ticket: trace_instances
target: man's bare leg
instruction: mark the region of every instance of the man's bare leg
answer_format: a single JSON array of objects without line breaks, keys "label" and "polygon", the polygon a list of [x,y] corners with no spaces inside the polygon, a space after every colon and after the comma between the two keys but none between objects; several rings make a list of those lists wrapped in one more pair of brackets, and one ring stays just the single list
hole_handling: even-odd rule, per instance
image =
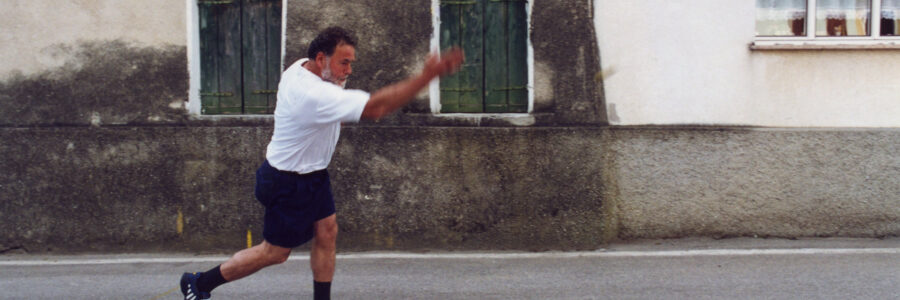
[{"label": "man's bare leg", "polygon": [[238,252],[227,261],[221,265],[220,269],[222,274],[222,277],[228,281],[233,281],[254,273],[265,267],[285,262],[290,255],[291,249],[277,246],[271,244],[264,240],[262,243],[247,249]]},{"label": "man's bare leg", "polygon": [[330,299],[330,285],[334,275],[336,259],[336,246],[337,228],[336,215],[332,215],[320,220],[315,223],[315,234],[310,255],[310,264],[313,274],[314,282],[314,299]]},{"label": "man's bare leg", "polygon": [[224,263],[205,272],[189,274],[189,273],[182,274],[181,284],[182,292],[185,296],[185,299],[207,299],[211,291],[222,284],[242,278],[270,265],[282,263],[286,261],[292,249],[275,246],[263,240],[261,244],[238,252]]}]

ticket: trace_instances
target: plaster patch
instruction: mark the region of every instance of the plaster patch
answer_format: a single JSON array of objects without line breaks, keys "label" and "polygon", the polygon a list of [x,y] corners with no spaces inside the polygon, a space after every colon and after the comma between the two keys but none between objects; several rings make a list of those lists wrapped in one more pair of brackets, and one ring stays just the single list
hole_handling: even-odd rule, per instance
[{"label": "plaster patch", "polygon": [[609,121],[615,123],[616,123],[620,122],[620,118],[617,114],[616,107],[614,103],[609,103],[607,108]]},{"label": "plaster patch", "polygon": [[552,69],[545,62],[535,61],[534,64],[534,85],[535,103],[550,102],[553,100],[554,93],[552,81],[553,75]]},{"label": "plaster patch", "polygon": [[184,107],[184,101],[180,100],[178,100],[171,102],[169,105],[170,108],[175,109],[183,109]]},{"label": "plaster patch", "polygon": [[605,81],[605,80],[611,77],[617,73],[617,71],[614,66],[610,66],[603,68],[599,74],[599,78],[595,77],[595,81],[601,82],[599,81],[603,80]]},{"label": "plaster patch", "polygon": [[97,112],[92,112],[90,118],[90,122],[91,126],[93,126],[97,127],[101,125],[101,118],[99,113]]}]

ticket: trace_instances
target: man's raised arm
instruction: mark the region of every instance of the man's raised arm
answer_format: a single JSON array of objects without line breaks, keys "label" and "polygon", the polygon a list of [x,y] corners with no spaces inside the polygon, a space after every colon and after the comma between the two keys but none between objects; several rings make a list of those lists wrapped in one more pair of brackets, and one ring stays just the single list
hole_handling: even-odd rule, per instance
[{"label": "man's raised arm", "polygon": [[463,51],[457,48],[453,48],[439,56],[432,54],[427,58],[422,72],[417,75],[400,82],[384,87],[373,93],[366,105],[362,114],[362,118],[374,120],[393,112],[405,105],[422,89],[429,84],[429,82],[435,78],[451,74],[457,71],[462,63],[464,58]]}]

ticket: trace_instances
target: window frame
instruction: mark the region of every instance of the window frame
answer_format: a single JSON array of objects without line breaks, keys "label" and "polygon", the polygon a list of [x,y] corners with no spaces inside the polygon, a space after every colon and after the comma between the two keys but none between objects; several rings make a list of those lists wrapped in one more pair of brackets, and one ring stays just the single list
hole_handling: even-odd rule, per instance
[{"label": "window frame", "polygon": [[[481,113],[451,113],[441,112],[440,82],[440,78],[431,81],[428,90],[430,113],[435,116],[453,118],[473,119],[492,118],[520,120],[526,118],[533,122],[532,114],[534,107],[534,51],[531,39],[531,21],[533,5],[533,1],[526,1],[525,9],[526,19],[526,55],[525,68],[527,72],[527,82],[526,86],[527,102],[527,107],[526,112],[492,113],[483,112]],[[432,53],[436,53],[440,51],[440,32],[441,28],[440,11],[440,4],[441,0],[431,0],[432,26],[432,37],[430,43],[430,48]]]},{"label": "window frame", "polygon": [[[273,117],[273,114],[206,114],[202,113],[201,92],[201,78],[202,74],[201,70],[200,23],[200,16],[199,5],[201,0],[185,0],[187,14],[186,18],[188,67],[189,79],[188,101],[184,105],[184,107],[192,118],[204,119],[246,119],[251,120],[260,119],[269,119]],[[280,50],[280,66],[284,68],[286,37],[288,0],[281,0],[281,17]]]},{"label": "window frame", "polygon": [[751,50],[763,50],[816,49],[900,49],[900,36],[881,36],[881,8],[882,0],[870,0],[870,35],[866,36],[816,36],[816,24],[817,0],[806,0],[807,4],[805,25],[806,29],[806,36],[755,36],[754,41],[751,45]]}]

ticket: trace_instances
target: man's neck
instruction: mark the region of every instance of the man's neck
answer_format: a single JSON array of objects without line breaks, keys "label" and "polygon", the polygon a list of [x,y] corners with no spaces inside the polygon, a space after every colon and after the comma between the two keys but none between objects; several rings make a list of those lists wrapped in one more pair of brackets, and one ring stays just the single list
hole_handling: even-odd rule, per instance
[{"label": "man's neck", "polygon": [[320,69],[316,67],[316,65],[312,60],[308,60],[302,64],[302,66],[312,73],[320,77],[322,77]]}]

